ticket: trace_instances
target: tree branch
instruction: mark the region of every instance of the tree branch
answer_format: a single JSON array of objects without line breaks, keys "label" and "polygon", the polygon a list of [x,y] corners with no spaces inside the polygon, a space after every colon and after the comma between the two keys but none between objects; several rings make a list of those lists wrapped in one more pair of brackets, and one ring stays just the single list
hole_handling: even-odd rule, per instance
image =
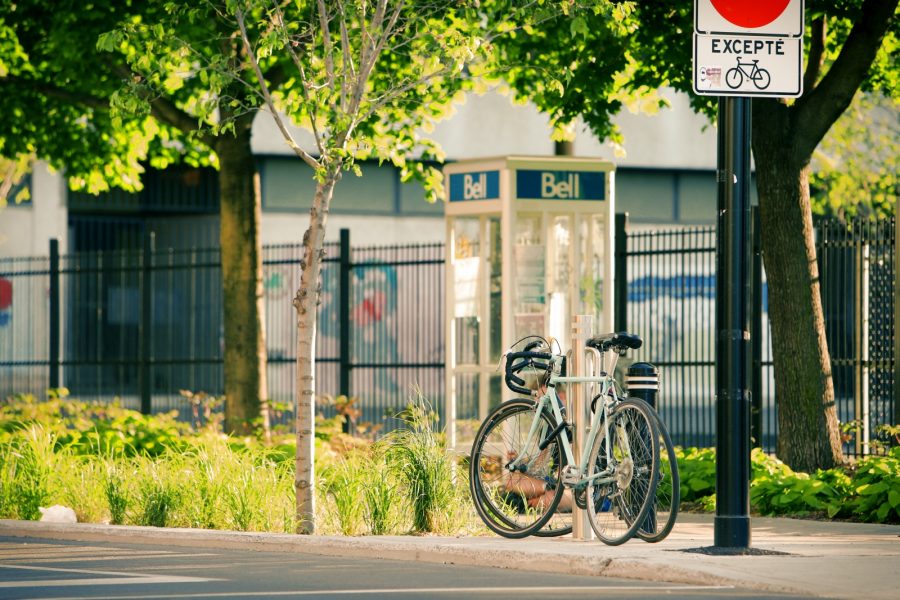
[{"label": "tree branch", "polygon": [[324,154],[324,148],[322,142],[322,136],[316,123],[318,116],[317,104],[310,97],[308,86],[309,82],[304,65],[295,51],[291,42],[284,20],[283,13],[280,6],[273,2],[278,25],[283,33],[283,43],[291,58],[297,70],[301,80],[302,95],[310,115],[311,128],[313,133],[318,152],[320,157]]},{"label": "tree branch", "polygon": [[812,90],[817,82],[824,64],[827,27],[824,15],[813,21],[811,29],[811,40],[807,66],[803,80],[803,90]]},{"label": "tree branch", "polygon": [[86,94],[73,92],[68,89],[64,89],[51,84],[22,77],[8,75],[0,79],[0,89],[3,93],[14,94],[18,90],[25,88],[44,96],[61,100],[73,104],[89,108],[109,111],[109,100]]},{"label": "tree branch", "polygon": [[[179,130],[186,134],[197,134],[200,142],[212,149],[216,137],[204,131],[198,125],[197,118],[178,108],[176,104],[167,98],[159,96],[144,98],[149,102],[151,109],[151,115],[158,120]],[[129,68],[119,63],[112,65],[113,71],[123,79],[131,81],[140,76]],[[108,99],[106,103],[108,109]]]},{"label": "tree branch", "polygon": [[267,105],[272,113],[275,122],[289,146],[301,159],[314,169],[319,169],[320,163],[299,146],[286,126],[277,109],[272,98],[267,84],[258,63],[255,53],[252,48],[247,31],[242,10],[237,8],[235,14],[239,27],[243,43],[259,84]]},{"label": "tree branch", "polygon": [[817,86],[804,94],[793,107],[796,113],[798,151],[804,156],[809,156],[833,124],[846,109],[865,78],[881,46],[883,37],[891,25],[899,0],[865,0],[860,10],[860,16],[853,26],[836,60]]},{"label": "tree branch", "polygon": [[335,72],[333,50],[326,6],[324,0],[317,0],[319,19],[323,40],[323,47],[328,87],[332,94],[334,93],[335,77]]}]

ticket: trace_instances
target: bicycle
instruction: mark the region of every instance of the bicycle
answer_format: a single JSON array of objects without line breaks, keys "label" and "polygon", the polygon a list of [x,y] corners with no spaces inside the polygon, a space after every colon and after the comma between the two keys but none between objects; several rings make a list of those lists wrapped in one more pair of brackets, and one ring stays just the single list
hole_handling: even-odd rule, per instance
[{"label": "bicycle", "polygon": [[[527,345],[524,351],[506,353],[505,381],[510,390],[537,398],[518,398],[501,404],[485,419],[476,436],[470,461],[470,489],[477,513],[491,530],[505,537],[519,538],[538,533],[554,516],[566,489],[570,489],[572,500],[577,506],[587,508],[588,521],[599,539],[612,546],[624,543],[645,526],[656,494],[660,464],[657,419],[649,405],[638,399],[620,399],[613,374],[619,356],[642,345],[641,337],[623,332],[594,337],[586,343],[604,357],[601,373],[593,377],[570,377],[563,374],[565,357],[549,351],[549,344],[542,340]],[[557,393],[557,386],[563,384],[595,384],[599,389],[592,402],[591,424],[577,463],[570,445],[574,427],[565,419],[565,408]],[[528,367],[544,372],[543,393],[533,393],[518,374]],[[533,351],[537,344],[546,347],[548,352]]]},{"label": "bicycle", "polygon": [[[656,493],[646,519],[636,533],[637,538],[650,543],[655,543],[663,540],[669,535],[677,518],[680,504],[680,477],[677,464],[677,457],[669,432],[654,409],[653,415],[656,419],[660,437],[659,444],[666,451],[660,453],[660,466]],[[542,537],[553,537],[566,535],[572,532],[572,523],[571,514],[557,513],[534,535]]]},{"label": "bicycle", "polygon": [[[746,77],[753,82],[757,89],[762,90],[766,89],[769,85],[771,81],[771,77],[769,71],[758,66],[758,59],[755,59],[750,62],[741,63],[741,57],[737,57],[737,66],[730,69],[726,72],[725,82],[732,89],[738,89],[743,83],[743,79]],[[752,67],[748,73],[743,67]]]}]

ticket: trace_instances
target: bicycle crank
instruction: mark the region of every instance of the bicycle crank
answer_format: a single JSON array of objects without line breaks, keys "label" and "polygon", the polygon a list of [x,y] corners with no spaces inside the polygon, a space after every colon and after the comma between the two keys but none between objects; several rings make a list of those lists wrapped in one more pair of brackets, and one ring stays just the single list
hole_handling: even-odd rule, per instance
[{"label": "bicycle crank", "polygon": [[632,481],[634,474],[634,463],[632,457],[626,457],[617,465],[615,475],[617,485],[620,490],[628,489]]}]

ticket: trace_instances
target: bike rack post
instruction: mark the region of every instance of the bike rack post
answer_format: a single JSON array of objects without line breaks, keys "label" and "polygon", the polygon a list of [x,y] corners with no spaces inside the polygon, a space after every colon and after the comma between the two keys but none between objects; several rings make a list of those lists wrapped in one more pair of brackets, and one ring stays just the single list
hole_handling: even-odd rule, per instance
[{"label": "bike rack post", "polygon": [[[592,336],[593,324],[593,317],[589,315],[576,315],[573,320],[572,329],[571,360],[568,369],[570,376],[579,377],[584,377],[587,370],[584,349],[587,341]],[[585,443],[585,424],[590,422],[587,407],[588,402],[585,396],[585,385],[572,384],[568,386],[567,393],[571,399],[572,412],[571,417],[574,430],[573,449],[573,454],[576,460],[580,460],[582,449]],[[573,517],[573,540],[592,540],[593,536],[585,510],[581,510],[573,501],[572,513]]]}]

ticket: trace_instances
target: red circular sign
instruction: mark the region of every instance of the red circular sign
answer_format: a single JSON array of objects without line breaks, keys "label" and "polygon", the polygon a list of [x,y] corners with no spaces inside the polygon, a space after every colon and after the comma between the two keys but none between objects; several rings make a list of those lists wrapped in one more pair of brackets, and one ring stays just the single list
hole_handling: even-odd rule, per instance
[{"label": "red circular sign", "polygon": [[734,25],[745,28],[757,28],[767,25],[779,17],[788,6],[791,0],[756,0],[752,2],[745,0],[711,0],[712,5],[721,16]]}]

